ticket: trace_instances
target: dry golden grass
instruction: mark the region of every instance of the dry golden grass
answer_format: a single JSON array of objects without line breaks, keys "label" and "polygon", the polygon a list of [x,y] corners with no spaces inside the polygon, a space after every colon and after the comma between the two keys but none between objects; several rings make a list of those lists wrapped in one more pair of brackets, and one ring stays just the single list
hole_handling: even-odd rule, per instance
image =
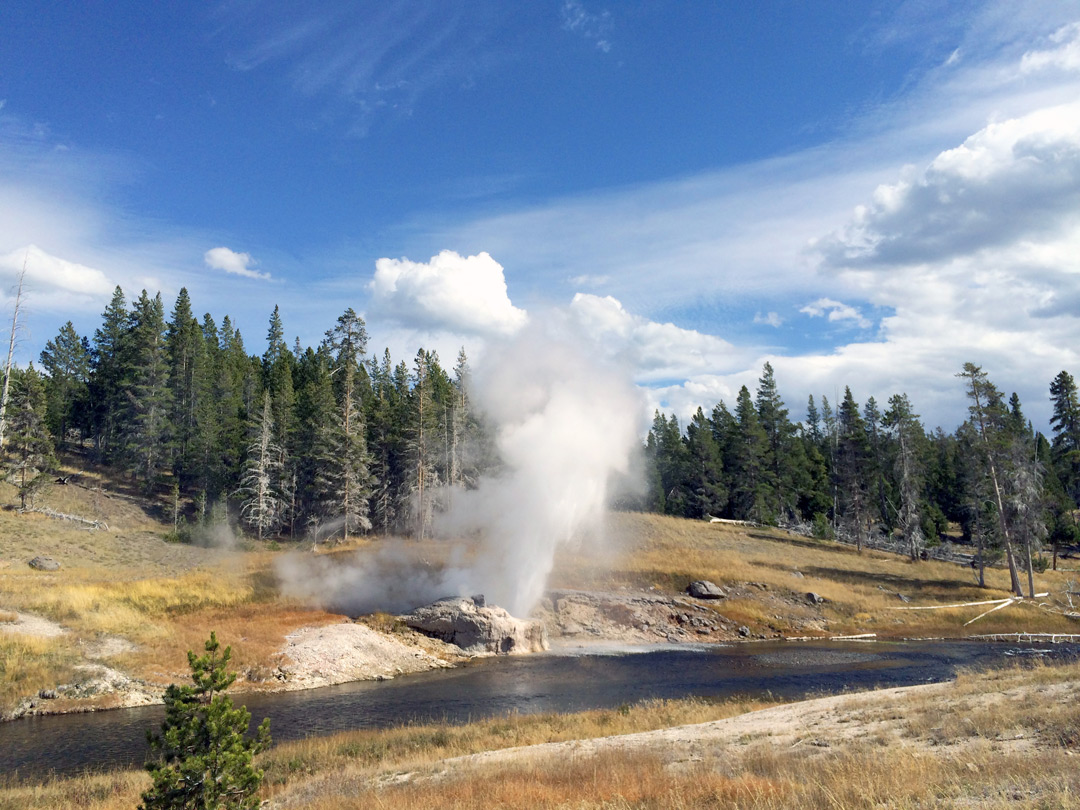
[{"label": "dry golden grass", "polygon": [[[608,551],[598,556],[579,551],[560,554],[552,579],[553,587],[573,588],[652,587],[661,592],[680,592],[694,579],[709,579],[723,587],[742,586],[746,594],[717,603],[716,609],[732,620],[747,624],[753,629],[798,634],[798,625],[815,618],[824,619],[824,629],[809,635],[875,633],[883,637],[957,636],[1004,632],[1080,633],[1080,622],[1027,605],[1016,606],[992,614],[965,628],[964,623],[986,609],[977,607],[926,611],[895,610],[905,605],[897,594],[910,598],[910,605],[948,604],[1008,597],[1008,571],[988,569],[986,589],[978,588],[972,570],[953,564],[930,561],[912,562],[903,556],[868,550],[860,554],[851,546],[792,535],[787,532],[690,521],[650,514],[613,514],[608,522]],[[1035,577],[1037,590],[1061,593],[1074,573],[1048,571]],[[825,597],[826,603],[812,610],[803,595],[811,591]]]},{"label": "dry golden grass", "polygon": [[71,678],[76,658],[69,646],[61,639],[29,637],[0,632],[0,707],[15,704],[21,697],[35,693],[44,685],[51,686]]},{"label": "dry golden grass", "polygon": [[273,748],[263,759],[268,785],[285,784],[299,775],[335,774],[350,768],[368,769],[372,767],[416,768],[447,758],[492,750],[560,741],[612,736],[726,718],[771,705],[762,701],[737,700],[722,702],[688,699],[684,700],[653,700],[609,710],[594,710],[570,714],[511,715],[486,719],[463,725],[434,724],[405,726],[381,730],[359,730],[286,743]]}]

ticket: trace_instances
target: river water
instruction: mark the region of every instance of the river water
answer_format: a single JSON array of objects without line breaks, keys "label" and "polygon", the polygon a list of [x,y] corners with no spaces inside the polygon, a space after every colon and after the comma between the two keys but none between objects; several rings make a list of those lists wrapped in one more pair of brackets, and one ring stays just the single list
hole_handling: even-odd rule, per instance
[{"label": "river water", "polygon": [[[1041,645],[952,641],[948,642],[789,642],[567,650],[535,655],[479,659],[457,669],[432,671],[385,682],[362,682],[299,692],[236,696],[235,702],[246,704],[255,722],[269,716],[274,740],[282,741],[352,729],[390,726],[410,722],[443,721],[454,723],[510,713],[560,712],[613,707],[651,698],[774,696],[793,698],[877,687],[909,685],[949,679],[960,668],[977,668],[1035,657],[1078,657],[1080,645]],[[0,773],[37,777],[52,771],[64,774],[116,766],[141,765],[147,755],[146,730],[158,728],[164,713],[161,705],[75,715],[31,717],[0,725]]]}]

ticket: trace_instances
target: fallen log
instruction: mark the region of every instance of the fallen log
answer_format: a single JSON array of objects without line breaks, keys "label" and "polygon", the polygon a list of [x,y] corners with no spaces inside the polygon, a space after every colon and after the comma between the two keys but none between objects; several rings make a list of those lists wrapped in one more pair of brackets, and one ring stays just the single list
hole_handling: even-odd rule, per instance
[{"label": "fallen log", "polygon": [[38,507],[36,508],[26,508],[18,510],[21,513],[33,513],[42,514],[50,518],[72,522],[86,526],[88,530],[108,530],[108,525],[103,521],[88,519],[80,516],[64,513],[45,507]]}]

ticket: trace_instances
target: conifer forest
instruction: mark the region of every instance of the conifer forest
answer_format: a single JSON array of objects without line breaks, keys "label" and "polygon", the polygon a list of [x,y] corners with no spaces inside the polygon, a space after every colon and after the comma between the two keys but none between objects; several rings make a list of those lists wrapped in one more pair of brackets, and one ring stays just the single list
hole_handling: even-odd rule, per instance
[{"label": "conifer forest", "polygon": [[[54,479],[57,452],[76,450],[119,472],[144,492],[172,503],[180,536],[219,521],[242,525],[252,536],[329,542],[368,532],[425,536],[452,489],[469,486],[499,466],[490,430],[469,402],[469,367],[464,348],[448,371],[435,353],[421,349],[409,362],[370,352],[364,320],[351,309],[340,314],[317,347],[289,346],[277,307],[270,316],[263,354],[251,354],[229,317],[196,319],[188,293],[181,290],[169,315],[160,296],[143,292],[129,304],[118,286],[93,336],[80,336],[68,321],[40,352],[40,367],[11,368],[0,412],[0,439],[6,452],[8,475],[25,507],[39,486]],[[839,401],[810,396],[800,414],[781,399],[771,366],[766,362],[754,393],[744,386],[733,403],[698,409],[684,426],[675,415],[656,413],[639,452],[644,486],[620,498],[619,507],[701,519],[717,518],[783,526],[856,544],[896,547],[918,560],[947,533],[972,545],[979,565],[997,561],[1009,567],[1014,591],[1031,590],[1032,570],[1055,562],[1057,550],[1080,539],[1075,516],[1080,497],[1080,400],[1074,378],[1064,370],[1047,384],[1053,407],[1050,437],[1032,427],[1016,394],[1008,396],[973,362],[957,369],[956,386],[967,393],[968,416],[953,433],[926,429],[907,393],[890,392],[886,401],[857,402],[847,387]]]}]

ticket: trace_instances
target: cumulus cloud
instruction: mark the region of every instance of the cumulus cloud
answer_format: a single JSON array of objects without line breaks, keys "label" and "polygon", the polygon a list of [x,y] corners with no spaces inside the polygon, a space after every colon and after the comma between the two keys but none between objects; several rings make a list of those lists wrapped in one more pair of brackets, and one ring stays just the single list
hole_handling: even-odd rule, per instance
[{"label": "cumulus cloud", "polygon": [[775,311],[770,311],[764,314],[757,312],[753,319],[753,324],[766,325],[776,328],[782,325],[784,319]]},{"label": "cumulus cloud", "polygon": [[204,262],[210,268],[223,271],[227,273],[253,279],[268,280],[272,277],[269,272],[260,272],[253,268],[258,264],[249,253],[236,252],[227,247],[217,247],[209,250],[204,254]]},{"label": "cumulus cloud", "polygon": [[847,227],[811,244],[827,268],[881,267],[941,261],[1025,239],[1042,240],[1077,222],[1080,205],[1080,103],[1071,103],[1041,109],[1027,115],[987,125],[956,148],[941,152],[918,177],[910,170],[897,183],[879,185],[870,204],[858,207]]},{"label": "cumulus cloud", "polygon": [[829,322],[839,322],[852,321],[862,329],[870,328],[871,322],[860,314],[858,309],[849,305],[829,298],[823,297],[802,307],[799,311],[812,317],[826,317]]},{"label": "cumulus cloud", "polygon": [[431,330],[447,330],[467,335],[512,335],[527,322],[527,312],[514,306],[508,296],[503,267],[486,252],[466,257],[445,249],[426,263],[400,259],[381,258],[377,261],[374,276],[369,285],[371,296],[370,314],[374,317],[385,317],[412,328]]},{"label": "cumulus cloud", "polygon": [[746,352],[718,337],[679,327],[671,323],[660,323],[627,311],[620,301],[612,297],[577,293],[570,304],[571,316],[581,330],[597,345],[635,368],[638,382],[648,382],[683,377],[707,370],[714,371],[736,367],[746,361]]},{"label": "cumulus cloud", "polygon": [[27,283],[39,288],[91,296],[99,296],[111,293],[113,286],[103,272],[94,268],[51,255],[34,244],[15,250],[0,258],[0,268],[9,276],[21,271],[25,261]]}]

